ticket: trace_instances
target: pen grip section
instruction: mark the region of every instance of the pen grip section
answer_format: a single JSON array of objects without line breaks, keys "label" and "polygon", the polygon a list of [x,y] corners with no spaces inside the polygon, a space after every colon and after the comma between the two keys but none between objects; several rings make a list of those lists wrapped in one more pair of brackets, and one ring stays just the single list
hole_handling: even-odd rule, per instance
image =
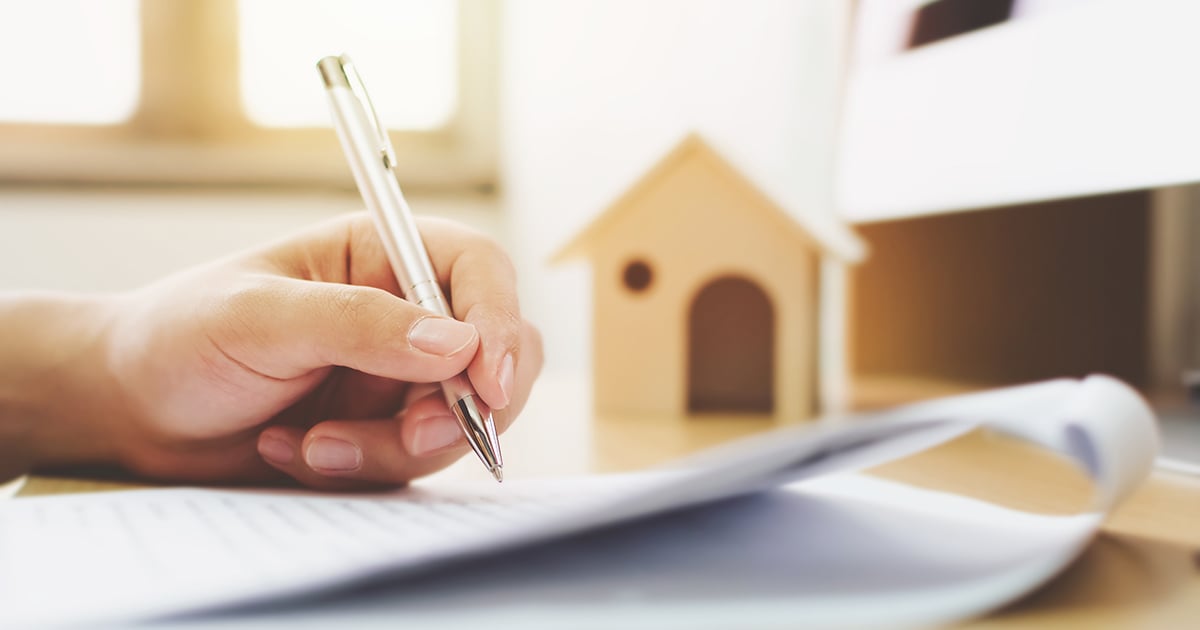
[{"label": "pen grip section", "polygon": [[448,406],[452,408],[461,400],[470,396],[477,395],[466,374],[463,373],[441,382],[443,394]]},{"label": "pen grip section", "polygon": [[427,310],[437,314],[449,317],[453,316],[448,303],[436,281],[432,280],[427,280],[409,287],[405,292],[405,299]]}]

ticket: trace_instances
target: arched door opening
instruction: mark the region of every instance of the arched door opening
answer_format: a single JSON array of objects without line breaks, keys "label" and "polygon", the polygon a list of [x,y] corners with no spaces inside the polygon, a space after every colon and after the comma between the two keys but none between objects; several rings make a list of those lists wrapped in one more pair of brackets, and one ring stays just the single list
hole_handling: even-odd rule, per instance
[{"label": "arched door opening", "polygon": [[766,293],[755,283],[745,278],[728,276],[715,279],[702,288],[690,306],[688,320],[688,399],[687,408],[689,413],[771,413],[774,408],[774,360],[775,328],[773,307]]}]

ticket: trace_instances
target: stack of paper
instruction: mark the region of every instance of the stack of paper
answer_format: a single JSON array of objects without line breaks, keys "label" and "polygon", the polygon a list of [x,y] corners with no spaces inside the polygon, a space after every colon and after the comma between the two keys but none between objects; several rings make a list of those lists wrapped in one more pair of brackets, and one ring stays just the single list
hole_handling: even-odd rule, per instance
[{"label": "stack of paper", "polygon": [[[0,626],[186,618],[190,626],[236,621],[247,626],[325,627],[349,621],[393,627],[400,621],[447,627],[510,624],[526,627],[605,627],[667,623],[697,627],[728,627],[752,619],[755,625],[905,625],[942,622],[984,612],[1028,592],[1065,567],[1091,539],[1105,514],[1148,473],[1157,446],[1153,415],[1136,393],[1116,380],[1096,376],[1083,381],[1057,381],[959,397],[753,438],[644,474],[476,486],[423,485],[386,495],[354,496],[178,489],[19,499],[0,506]],[[1038,516],[847,473],[929,448],[983,425],[1018,434],[1072,457],[1096,481],[1095,511],[1068,517]],[[313,603],[314,594],[339,594]]]}]

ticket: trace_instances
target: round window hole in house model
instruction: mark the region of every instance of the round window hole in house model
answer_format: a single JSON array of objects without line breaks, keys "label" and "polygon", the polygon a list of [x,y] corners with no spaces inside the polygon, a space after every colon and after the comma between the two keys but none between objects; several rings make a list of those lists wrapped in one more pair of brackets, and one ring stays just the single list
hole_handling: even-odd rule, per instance
[{"label": "round window hole in house model", "polygon": [[635,260],[626,265],[623,272],[623,283],[629,290],[636,293],[644,291],[650,287],[653,279],[653,273],[651,267],[645,261],[639,260]]}]

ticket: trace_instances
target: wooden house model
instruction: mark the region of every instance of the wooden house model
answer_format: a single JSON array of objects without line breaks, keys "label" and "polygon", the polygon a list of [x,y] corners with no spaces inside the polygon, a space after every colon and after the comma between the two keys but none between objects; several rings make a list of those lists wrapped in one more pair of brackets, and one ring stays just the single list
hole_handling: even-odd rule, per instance
[{"label": "wooden house model", "polygon": [[[600,416],[647,416],[677,418],[708,414],[771,416],[781,421],[809,418],[818,411],[819,335],[823,334],[819,311],[822,265],[842,266],[861,257],[864,249],[857,237],[824,208],[808,213],[789,213],[775,204],[694,134],[683,141],[593,222],[554,256],[555,262],[585,257],[591,264],[593,295],[593,399]],[[844,311],[825,308],[837,318]],[[845,329],[840,321],[830,328]]]}]

